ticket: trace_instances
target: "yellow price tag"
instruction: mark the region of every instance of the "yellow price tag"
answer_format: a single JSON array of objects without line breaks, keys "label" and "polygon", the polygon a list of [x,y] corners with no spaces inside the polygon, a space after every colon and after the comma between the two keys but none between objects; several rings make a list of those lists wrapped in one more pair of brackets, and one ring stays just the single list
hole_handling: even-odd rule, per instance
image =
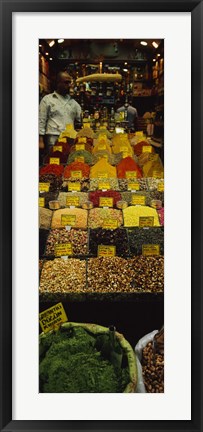
[{"label": "yellow price tag", "polygon": [[126,171],[126,178],[128,179],[133,178],[137,178],[137,172],[135,171]]},{"label": "yellow price tag", "polygon": [[139,217],[139,226],[142,227],[149,227],[154,226],[154,218],[155,217],[151,216],[146,217],[148,216],[144,217]]},{"label": "yellow price tag", "polygon": [[99,245],[98,248],[98,257],[114,257],[116,254],[116,247],[114,246]]},{"label": "yellow price tag", "polygon": [[164,183],[162,182],[160,183],[159,183],[157,187],[157,191],[162,192],[164,191]]},{"label": "yellow price tag", "polygon": [[149,153],[153,152],[152,151],[152,146],[150,145],[144,145],[142,148],[142,153],[148,152]]},{"label": "yellow price tag", "polygon": [[54,158],[50,157],[49,159],[49,163],[52,164],[60,165],[60,159],[58,158]]},{"label": "yellow price tag", "polygon": [[139,183],[129,183],[128,186],[128,190],[130,191],[135,190],[139,190],[140,188],[140,187]]},{"label": "yellow price tag", "polygon": [[45,198],[43,197],[39,197],[39,207],[44,207],[45,205]]},{"label": "yellow price tag", "polygon": [[87,141],[87,138],[85,137],[78,137],[78,143],[84,143],[84,145]]},{"label": "yellow price tag", "polygon": [[113,207],[113,198],[111,197],[100,197],[99,200],[99,206],[102,207]]},{"label": "yellow price tag", "polygon": [[84,163],[84,157],[80,156],[76,157],[75,160],[74,158],[75,162],[80,162]]},{"label": "yellow price tag", "polygon": [[106,144],[98,144],[98,151],[106,150]]},{"label": "yellow price tag", "polygon": [[54,153],[55,151],[59,151],[62,152],[63,150],[62,146],[54,145],[53,148]]},{"label": "yellow price tag", "polygon": [[59,136],[58,142],[66,143],[67,141],[68,140],[64,137],[62,137],[60,138]]},{"label": "yellow price tag", "polygon": [[79,205],[79,198],[80,197],[76,196],[72,195],[74,196],[68,196],[66,199],[66,206],[74,206],[78,207]]},{"label": "yellow price tag", "polygon": [[68,131],[73,130],[73,124],[67,124],[66,127],[66,129],[64,130]]},{"label": "yellow price tag", "polygon": [[85,144],[76,144],[75,149],[76,147],[76,151],[85,150]]},{"label": "yellow price tag", "polygon": [[48,192],[50,187],[50,183],[39,183],[39,191],[42,192]]},{"label": "yellow price tag", "polygon": [[74,178],[82,178],[82,171],[80,170],[76,170],[78,171],[71,171],[71,177]]},{"label": "yellow price tag", "polygon": [[108,178],[108,173],[106,172],[98,172],[98,178]]},{"label": "yellow price tag", "polygon": [[120,152],[128,152],[128,147],[126,146],[121,146],[120,148]]},{"label": "yellow price tag", "polygon": [[162,171],[154,170],[152,174],[152,177],[157,178],[163,178],[163,172]]},{"label": "yellow price tag", "polygon": [[64,256],[73,255],[73,253],[72,244],[70,243],[65,243],[61,244],[56,244],[55,247],[55,256],[57,257]]},{"label": "yellow price tag", "polygon": [[110,184],[108,183],[103,182],[99,182],[98,185],[98,189],[101,190],[109,190],[110,188]]},{"label": "yellow price tag", "polygon": [[132,196],[131,204],[132,203],[134,205],[145,205],[146,197],[142,195],[136,195],[136,194]]},{"label": "yellow price tag", "polygon": [[145,244],[147,245],[142,245],[142,254],[146,256],[155,255],[160,255],[160,245],[154,244]]},{"label": "yellow price tag", "polygon": [[51,330],[54,329],[58,329],[62,323],[63,323],[69,320],[68,319],[65,311],[63,307],[62,303],[57,303],[57,304],[42,312],[39,315],[40,326],[41,326],[43,332],[46,333]]},{"label": "yellow price tag", "polygon": [[62,214],[61,217],[61,225],[64,226],[75,226],[76,222],[76,215],[70,215]]},{"label": "yellow price tag", "polygon": [[87,127],[90,128],[91,126],[92,125],[88,122],[86,123],[84,123],[83,127]]},{"label": "yellow price tag", "polygon": [[139,137],[143,137],[144,135],[143,136],[143,131],[136,131],[135,134],[135,136]]},{"label": "yellow price tag", "polygon": [[68,182],[68,191],[81,191],[81,184],[79,182],[71,183],[73,182]]},{"label": "yellow price tag", "polygon": [[104,229],[117,229],[118,227],[118,221],[115,219],[104,219],[102,227]]}]

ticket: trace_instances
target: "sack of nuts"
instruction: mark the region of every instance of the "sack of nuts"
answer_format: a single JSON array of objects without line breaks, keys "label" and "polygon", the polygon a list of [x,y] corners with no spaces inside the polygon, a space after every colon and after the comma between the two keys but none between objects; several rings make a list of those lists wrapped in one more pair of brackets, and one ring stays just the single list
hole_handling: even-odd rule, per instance
[{"label": "sack of nuts", "polygon": [[164,393],[164,328],[162,327],[160,331],[156,330],[146,335],[140,339],[135,347],[135,351],[137,358],[137,362],[140,362],[142,367],[142,373],[141,388],[144,388],[139,392],[156,393]]}]

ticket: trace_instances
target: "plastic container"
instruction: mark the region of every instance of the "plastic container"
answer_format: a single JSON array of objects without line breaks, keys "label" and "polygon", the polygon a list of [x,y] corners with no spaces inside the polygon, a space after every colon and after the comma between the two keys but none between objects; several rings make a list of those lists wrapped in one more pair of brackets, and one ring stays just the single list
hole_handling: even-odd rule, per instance
[{"label": "plastic container", "polygon": [[85,209],[89,210],[93,208],[93,204],[92,201],[86,200],[88,201],[86,201],[82,204],[82,208]]},{"label": "plastic container", "polygon": [[128,205],[127,201],[123,200],[119,200],[121,201],[118,201],[116,205],[118,209],[124,209],[128,207]]},{"label": "plastic container", "polygon": [[60,202],[57,200],[51,200],[53,201],[49,201],[49,207],[51,210],[55,210],[60,209],[61,205],[60,207]]}]

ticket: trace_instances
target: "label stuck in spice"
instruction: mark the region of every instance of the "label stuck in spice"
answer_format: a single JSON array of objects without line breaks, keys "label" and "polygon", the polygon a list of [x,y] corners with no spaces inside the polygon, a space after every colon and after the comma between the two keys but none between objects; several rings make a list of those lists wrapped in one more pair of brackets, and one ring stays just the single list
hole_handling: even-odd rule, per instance
[{"label": "label stuck in spice", "polygon": [[60,138],[59,136],[58,142],[66,143],[67,141],[67,139],[63,137]]},{"label": "label stuck in spice", "polygon": [[98,178],[108,178],[108,173],[106,172],[98,172]]},{"label": "label stuck in spice", "polygon": [[76,151],[85,150],[85,145],[83,144],[76,144],[75,149],[76,147]]},{"label": "label stuck in spice", "polygon": [[99,200],[99,207],[113,207],[113,198],[111,197],[100,197]]},{"label": "label stuck in spice", "polygon": [[38,203],[39,207],[44,207],[45,205],[45,198],[43,197],[39,197],[39,205]]},{"label": "label stuck in spice", "polygon": [[128,147],[126,146],[121,146],[120,148],[120,152],[128,152]]},{"label": "label stuck in spice", "polygon": [[135,136],[139,137],[143,137],[143,131],[136,131],[135,134]]},{"label": "label stuck in spice", "polygon": [[69,206],[73,206],[78,207],[79,205],[79,197],[77,196],[72,195],[74,196],[68,196],[66,199],[66,205]]},{"label": "label stuck in spice", "polygon": [[129,183],[128,186],[128,190],[133,191],[139,190],[140,188],[139,183]]},{"label": "label stuck in spice", "polygon": [[115,219],[104,219],[102,227],[104,229],[111,229],[113,230],[118,228],[118,221]]},{"label": "label stuck in spice", "polygon": [[84,163],[84,157],[82,156],[78,156],[73,160],[76,162],[80,162]]},{"label": "label stuck in spice", "polygon": [[160,183],[159,183],[157,187],[157,191],[162,192],[164,191],[164,183],[162,182]]},{"label": "label stuck in spice", "polygon": [[39,321],[43,332],[46,333],[51,330],[59,328],[61,324],[68,321],[68,319],[62,303],[57,303],[57,304],[47,309],[39,314]]},{"label": "label stuck in spice", "polygon": [[57,257],[64,256],[73,255],[73,253],[72,244],[70,243],[65,243],[61,244],[56,244],[55,247],[55,256]]},{"label": "label stuck in spice", "polygon": [[98,149],[99,151],[106,150],[106,144],[98,144]]},{"label": "label stuck in spice", "polygon": [[139,217],[139,226],[142,227],[147,227],[154,226],[154,217],[152,216],[147,216],[143,217]]},{"label": "label stuck in spice", "polygon": [[52,164],[60,165],[60,159],[58,158],[54,158],[50,157],[49,159],[49,163]]},{"label": "label stuck in spice", "polygon": [[136,205],[145,205],[146,197],[142,195],[140,195],[134,194],[136,195],[132,195],[131,204]]},{"label": "label stuck in spice", "polygon": [[160,255],[160,245],[154,244],[145,244],[147,245],[142,245],[142,254],[146,256],[155,255],[155,256]]},{"label": "label stuck in spice", "polygon": [[73,182],[68,182],[68,191],[73,191],[71,192],[77,191],[81,191],[81,184],[79,182],[71,183]]},{"label": "label stuck in spice", "polygon": [[76,170],[78,171],[71,171],[71,177],[74,178],[82,178],[82,171],[80,170]]},{"label": "label stuck in spice", "polygon": [[136,178],[137,176],[137,172],[135,171],[126,171],[126,178],[128,179],[132,178]]},{"label": "label stuck in spice", "polygon": [[146,152],[151,153],[152,151],[152,146],[150,145],[145,145],[147,146],[143,146],[142,149],[142,153]]},{"label": "label stuck in spice", "polygon": [[99,245],[98,248],[98,257],[114,257],[116,254],[116,247],[114,246]]},{"label": "label stuck in spice", "polygon": [[152,177],[157,178],[163,178],[163,172],[156,170],[155,169],[152,173]]},{"label": "label stuck in spice", "polygon": [[76,222],[76,215],[70,215],[62,214],[61,217],[61,225],[64,226],[75,226]]},{"label": "label stuck in spice", "polygon": [[39,191],[42,192],[49,192],[50,184],[51,183],[39,183]]},{"label": "label stuck in spice", "polygon": [[78,143],[84,143],[84,145],[87,141],[87,138],[85,137],[78,137]]},{"label": "label stuck in spice", "polygon": [[99,182],[98,185],[98,189],[101,190],[109,190],[110,188],[110,184],[108,183],[103,182]]},{"label": "label stuck in spice", "polygon": [[53,151],[56,152],[54,151],[58,151],[62,152],[62,148],[63,150],[62,146],[56,145],[53,146]]}]

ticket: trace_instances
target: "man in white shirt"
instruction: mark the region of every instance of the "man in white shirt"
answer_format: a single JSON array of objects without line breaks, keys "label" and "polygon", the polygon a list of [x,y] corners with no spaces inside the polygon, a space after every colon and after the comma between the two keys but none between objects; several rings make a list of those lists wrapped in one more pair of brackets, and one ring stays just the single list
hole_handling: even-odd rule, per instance
[{"label": "man in white shirt", "polygon": [[48,147],[48,148],[55,144],[61,132],[65,130],[67,124],[74,124],[74,120],[81,121],[81,107],[69,94],[70,87],[72,79],[70,75],[66,72],[60,72],[57,76],[56,90],[52,93],[48,95],[44,96],[40,103],[39,112],[39,148],[43,150],[45,143]]}]

